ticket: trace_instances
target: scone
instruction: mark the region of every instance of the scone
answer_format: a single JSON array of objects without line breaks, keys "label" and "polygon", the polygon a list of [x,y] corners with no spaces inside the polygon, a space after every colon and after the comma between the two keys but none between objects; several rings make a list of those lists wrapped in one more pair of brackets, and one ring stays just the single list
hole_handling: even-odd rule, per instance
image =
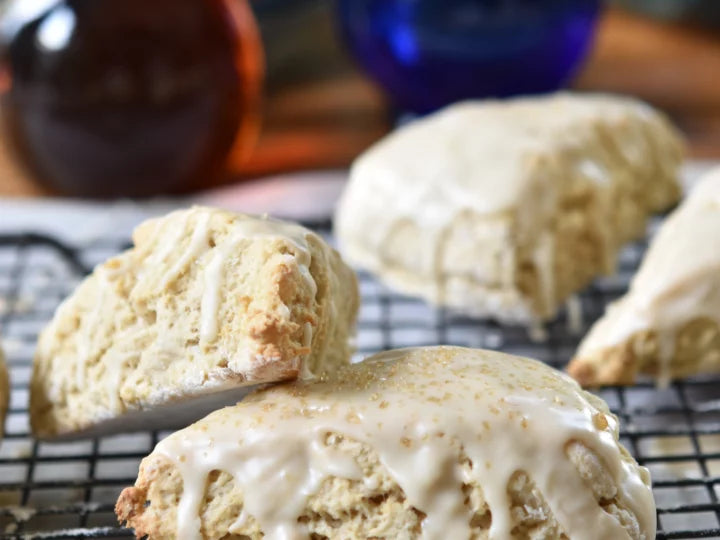
[{"label": "scone", "polygon": [[[134,247],[100,265],[59,308],[39,339],[31,383],[31,421],[34,435],[44,437],[66,434],[95,427],[119,416],[121,429],[136,428],[124,414],[141,411],[162,411],[159,421],[171,420],[159,406],[193,396],[216,395],[221,391],[330,371],[350,361],[350,340],[359,303],[356,278],[337,253],[316,234],[298,225],[240,215],[204,207],[195,207],[142,223],[133,233]],[[189,402],[190,412],[198,411],[195,403]]]},{"label": "scone", "polygon": [[652,242],[626,295],[609,306],[605,314],[593,327],[581,344],[575,358],[568,367],[570,374],[584,385],[632,384],[639,373],[654,375],[662,382],[696,373],[720,371],[720,169],[715,169],[700,182],[685,201],[664,222]]},{"label": "scone", "polygon": [[655,510],[648,471],[638,465],[618,442],[618,422],[601,399],[584,392],[569,378],[536,361],[488,351],[449,347],[391,350],[345,368],[327,380],[279,385],[256,393],[238,405],[220,410],[163,440],[141,464],[137,484],[123,491],[115,508],[121,522],[134,527],[137,538],[225,539],[229,538],[426,539],[655,539]]},{"label": "scone", "polygon": [[678,200],[680,192],[677,175],[682,153],[679,136],[663,115],[642,103],[626,98],[597,95],[560,94],[543,97],[461,103],[398,130],[361,155],[352,166],[349,183],[336,210],[335,227],[342,253],[349,262],[369,270],[395,289],[476,316],[488,316],[504,322],[534,323],[553,317],[562,303],[596,276],[613,271],[619,246],[644,234],[647,215],[667,208]]}]

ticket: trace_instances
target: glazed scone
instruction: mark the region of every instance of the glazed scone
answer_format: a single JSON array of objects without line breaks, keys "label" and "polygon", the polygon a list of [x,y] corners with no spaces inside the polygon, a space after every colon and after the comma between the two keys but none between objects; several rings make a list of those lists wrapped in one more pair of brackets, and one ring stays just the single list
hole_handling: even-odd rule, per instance
[{"label": "glazed scone", "polygon": [[402,539],[644,539],[655,539],[655,510],[648,473],[618,444],[618,423],[603,401],[581,390],[573,380],[536,361],[487,351],[447,346],[389,351],[347,367],[324,381],[291,383],[260,391],[236,406],[223,409],[160,442],[141,465],[136,485],[123,491],[115,508],[120,521],[135,529],[137,538],[225,539],[229,538]]},{"label": "glazed scone", "polygon": [[31,423],[35,436],[46,437],[84,430],[131,412],[145,411],[192,396],[215,395],[223,390],[295,378],[302,374],[322,374],[350,361],[350,340],[358,307],[356,276],[318,235],[298,225],[242,215],[204,207],[195,207],[142,223],[133,234],[134,247],[98,266],[60,307],[39,339],[31,383]]},{"label": "glazed scone", "polygon": [[609,306],[605,314],[593,327],[581,344],[575,358],[569,366],[569,373],[584,385],[632,384],[639,373],[655,375],[661,383],[696,373],[720,371],[720,169],[715,169],[702,179],[689,196],[665,221],[653,239],[627,294]]},{"label": "glazed scone", "polygon": [[488,316],[504,322],[533,323],[553,317],[561,303],[599,274],[613,271],[618,250],[622,243],[643,235],[648,214],[668,208],[679,198],[678,170],[682,153],[680,137],[662,114],[633,99],[600,95],[559,94],[544,97],[460,103],[398,130],[361,155],[352,166],[350,180],[336,210],[335,227],[342,253],[349,262],[367,269],[398,290],[476,316]]}]

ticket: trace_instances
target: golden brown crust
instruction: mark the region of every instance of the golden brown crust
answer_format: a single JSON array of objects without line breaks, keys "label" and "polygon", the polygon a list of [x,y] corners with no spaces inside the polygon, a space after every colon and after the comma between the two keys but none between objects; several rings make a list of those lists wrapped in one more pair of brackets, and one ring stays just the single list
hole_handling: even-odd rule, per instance
[{"label": "golden brown crust", "polygon": [[[169,533],[163,531],[162,523],[155,520],[148,520],[149,515],[145,510],[148,500],[148,490],[157,482],[168,482],[164,478],[169,478],[172,485],[177,483],[179,479],[177,473],[172,469],[172,465],[167,460],[161,460],[150,467],[143,463],[138,481],[134,487],[125,488],[121,493],[115,507],[115,512],[121,524],[131,524],[134,529],[137,538],[148,536],[152,538],[161,538],[170,537]],[[172,509],[171,514],[175,515],[175,509]]]},{"label": "golden brown crust", "polygon": [[579,359],[574,359],[568,366],[568,373],[584,387],[588,387],[604,385],[630,385],[634,384],[639,367],[638,360],[632,350],[632,344],[628,343],[613,348],[604,354],[604,358],[598,362],[588,363]]},{"label": "golden brown crust", "polygon": [[140,487],[130,487],[123,490],[115,506],[115,513],[117,514],[120,524],[133,523],[135,530],[135,535],[138,539],[151,534],[142,527],[141,522],[142,509],[147,495],[147,491]]},{"label": "golden brown crust", "polygon": [[660,338],[673,344],[670,357],[663,359],[659,345],[659,336],[655,330],[646,330],[633,334],[624,342],[592,353],[586,356],[576,356],[568,366],[568,373],[582,385],[588,387],[607,385],[631,385],[635,383],[638,375],[642,374],[655,377],[662,376],[672,379],[680,378],[695,374],[720,371],[720,328],[715,320],[705,317],[697,317],[687,322],[671,336],[664,336]]}]

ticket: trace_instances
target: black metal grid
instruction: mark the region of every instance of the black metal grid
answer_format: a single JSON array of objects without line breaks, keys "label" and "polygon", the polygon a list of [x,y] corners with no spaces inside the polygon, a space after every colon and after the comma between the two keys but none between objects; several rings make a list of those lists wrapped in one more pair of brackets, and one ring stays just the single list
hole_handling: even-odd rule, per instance
[{"label": "black metal grid", "polygon": [[[48,237],[27,234],[0,237],[0,332],[11,374],[11,402],[5,438],[0,446],[0,538],[127,538],[131,533],[118,527],[112,510],[120,489],[134,482],[139,462],[166,433],[144,432],[64,443],[41,443],[30,438],[27,413],[28,384],[35,338],[60,302],[92,266],[125,247],[126,240],[107,240],[76,250]],[[605,388],[598,392],[622,420],[622,441],[639,461],[651,469],[658,512],[659,538],[720,538],[720,377],[695,378],[658,390],[648,380],[630,388]],[[541,343],[532,342],[524,329],[460,317],[446,311],[431,309],[421,301],[393,294],[367,274],[359,274],[363,301],[358,328],[358,358],[383,349],[443,343],[489,348],[540,359],[556,367],[563,367],[591,322],[597,318],[607,303],[624,292],[647,244],[640,241],[622,251],[618,275],[599,280],[579,296],[585,319],[579,332],[572,333],[565,312],[547,327],[547,340]],[[316,228],[327,235],[327,224]]]}]

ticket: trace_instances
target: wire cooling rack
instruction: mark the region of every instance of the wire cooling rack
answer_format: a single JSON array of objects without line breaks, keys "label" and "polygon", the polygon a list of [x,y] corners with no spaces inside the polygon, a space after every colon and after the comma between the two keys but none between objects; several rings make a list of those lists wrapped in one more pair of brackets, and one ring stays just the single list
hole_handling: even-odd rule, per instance
[{"label": "wire cooling rack", "polygon": [[[30,437],[27,412],[28,388],[33,350],[38,332],[51,317],[55,308],[92,266],[127,246],[124,240],[102,240],[76,250],[49,237],[27,234],[0,237],[0,331],[11,374],[11,403],[4,440],[0,446],[0,538],[127,538],[132,533],[118,527],[112,510],[120,489],[134,482],[140,460],[151,451],[164,432],[144,432],[55,444],[35,441]],[[622,442],[641,463],[651,469],[658,512],[659,538],[720,538],[720,378],[696,378],[658,390],[648,381],[631,388],[605,388],[599,392],[622,421]],[[495,349],[540,359],[556,367],[563,367],[591,322],[599,316],[607,303],[624,292],[647,244],[640,241],[627,247],[621,254],[618,275],[600,279],[579,296],[572,311],[580,305],[584,318],[578,330],[564,311],[547,329],[547,339],[540,343],[531,341],[524,329],[464,318],[428,307],[420,301],[391,293],[367,274],[359,274],[363,301],[358,328],[358,358],[384,349],[442,343]],[[314,227],[327,236],[328,225]]]}]

